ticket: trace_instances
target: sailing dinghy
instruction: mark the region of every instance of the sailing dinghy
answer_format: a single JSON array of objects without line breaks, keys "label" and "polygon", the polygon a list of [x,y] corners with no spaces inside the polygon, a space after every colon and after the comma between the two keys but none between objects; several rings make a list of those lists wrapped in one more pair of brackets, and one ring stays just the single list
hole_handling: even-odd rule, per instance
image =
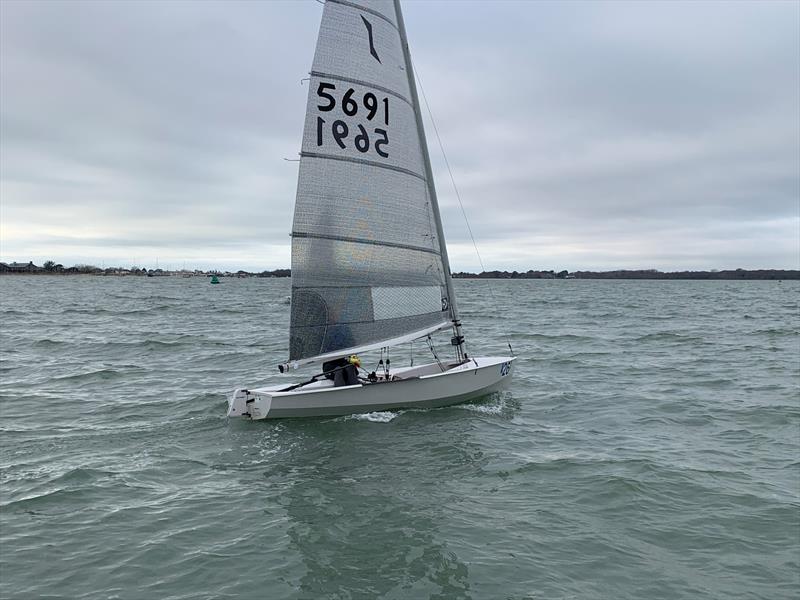
[{"label": "sailing dinghy", "polygon": [[[405,408],[433,408],[472,400],[500,389],[510,381],[514,356],[468,356],[457,307],[415,82],[399,0],[326,0],[312,68],[300,163],[292,235],[292,282],[289,360],[278,367],[282,373],[310,363],[322,364],[324,372],[302,383],[235,390],[229,401],[228,416],[254,419],[354,414]],[[451,328],[455,359],[420,365],[390,369],[388,361],[379,373],[357,373],[342,358],[364,352],[398,346]],[[338,376],[341,369],[352,369],[350,378]]]}]

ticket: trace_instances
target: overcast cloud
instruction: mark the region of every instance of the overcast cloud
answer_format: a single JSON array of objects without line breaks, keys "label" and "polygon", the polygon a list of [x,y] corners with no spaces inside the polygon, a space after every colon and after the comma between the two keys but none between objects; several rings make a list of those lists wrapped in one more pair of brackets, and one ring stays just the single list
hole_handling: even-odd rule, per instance
[{"label": "overcast cloud", "polygon": [[[487,269],[615,269],[800,268],[800,2],[637,2],[408,2],[403,5],[413,55]],[[300,82],[310,69],[322,7],[318,2],[4,2],[0,2],[0,261],[52,258],[61,262],[181,267],[279,268],[289,266],[289,237],[298,163],[285,161],[299,152],[307,90]],[[428,133],[453,270],[478,270],[478,263],[430,125]]]}]

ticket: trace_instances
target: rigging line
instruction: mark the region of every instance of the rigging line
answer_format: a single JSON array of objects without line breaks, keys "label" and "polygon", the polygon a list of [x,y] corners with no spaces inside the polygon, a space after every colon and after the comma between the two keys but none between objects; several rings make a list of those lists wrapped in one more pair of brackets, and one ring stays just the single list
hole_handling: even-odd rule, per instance
[{"label": "rigging line", "polygon": [[[442,153],[447,170],[464,219],[482,271],[486,272],[477,244],[459,193],[439,132],[425,93],[418,70],[412,63],[411,67],[415,76],[437,140],[440,150]],[[491,285],[487,284],[495,309],[497,308],[498,304]],[[504,337],[513,356],[513,351],[508,333],[504,329]]]},{"label": "rigging line", "polygon": [[382,367],[383,363],[383,360],[384,348],[380,348],[380,359],[378,363],[372,371],[376,373],[379,367]]},{"label": "rigging line", "polygon": [[445,369],[437,355],[430,335],[427,338],[427,344],[430,350],[440,369],[443,373]]}]

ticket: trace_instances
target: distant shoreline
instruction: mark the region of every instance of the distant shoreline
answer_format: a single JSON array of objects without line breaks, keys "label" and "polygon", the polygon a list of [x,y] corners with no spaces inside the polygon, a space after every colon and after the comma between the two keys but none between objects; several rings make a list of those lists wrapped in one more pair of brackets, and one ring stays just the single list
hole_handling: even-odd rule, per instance
[{"label": "distant shoreline", "polygon": [[599,272],[587,271],[578,271],[574,272],[534,271],[521,272],[495,271],[482,272],[478,274],[461,272],[453,274],[453,278],[460,279],[615,279],[640,280],[800,280],[800,270],[783,270],[771,269],[751,270],[741,269],[727,270],[663,272],[653,269],[648,270],[620,270]]},{"label": "distant shoreline", "polygon": [[[597,272],[591,271],[539,271],[529,270],[525,272],[511,271],[485,271],[480,273],[462,272],[453,273],[453,279],[611,279],[634,280],[800,280],[800,270],[761,269],[757,270],[738,269],[728,270],[662,272],[654,269],[646,270],[621,270]],[[71,275],[154,277],[223,277],[246,278],[257,277],[266,278],[291,276],[290,269],[265,270],[260,272],[207,270],[176,270],[150,269],[134,267],[130,269],[119,267],[102,268],[91,265],[79,265],[68,267],[48,261],[42,266],[37,266],[33,262],[23,263],[0,263],[0,275],[25,275],[29,276],[50,275],[66,276]]]}]

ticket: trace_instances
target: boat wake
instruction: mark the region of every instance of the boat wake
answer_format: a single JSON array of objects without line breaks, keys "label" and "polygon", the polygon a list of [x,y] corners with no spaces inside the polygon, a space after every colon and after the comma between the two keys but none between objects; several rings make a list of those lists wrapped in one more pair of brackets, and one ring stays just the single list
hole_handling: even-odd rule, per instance
[{"label": "boat wake", "polygon": [[377,423],[388,423],[404,412],[405,411],[376,411],[376,412],[356,414],[349,415],[341,418],[344,420],[352,420],[367,421]]},{"label": "boat wake", "polygon": [[501,415],[506,413],[510,408],[505,399],[501,395],[500,397],[490,398],[479,401],[479,403],[466,403],[452,406],[451,408],[464,410],[489,415]]}]

